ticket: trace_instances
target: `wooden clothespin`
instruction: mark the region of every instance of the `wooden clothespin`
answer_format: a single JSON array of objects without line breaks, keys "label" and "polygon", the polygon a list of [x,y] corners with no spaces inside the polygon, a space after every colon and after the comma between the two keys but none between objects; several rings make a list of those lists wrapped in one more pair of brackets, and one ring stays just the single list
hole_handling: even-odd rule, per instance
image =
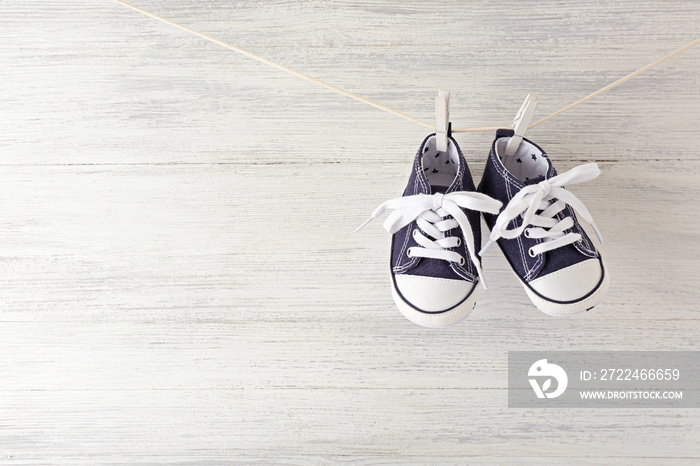
[{"label": "wooden clothespin", "polygon": [[514,134],[507,142],[505,150],[505,155],[511,156],[515,154],[532,120],[537,104],[537,94],[528,94],[513,121]]},{"label": "wooden clothespin", "polygon": [[448,147],[448,140],[451,135],[449,102],[450,96],[450,92],[447,90],[439,90],[438,94],[435,99],[436,129],[436,150],[440,152],[446,152]]}]

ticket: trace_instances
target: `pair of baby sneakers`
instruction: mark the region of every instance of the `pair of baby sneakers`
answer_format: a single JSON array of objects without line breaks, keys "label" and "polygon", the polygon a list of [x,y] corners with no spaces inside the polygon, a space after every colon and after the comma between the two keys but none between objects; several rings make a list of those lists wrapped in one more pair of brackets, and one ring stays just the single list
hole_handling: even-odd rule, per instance
[{"label": "pair of baby sneakers", "polygon": [[[494,241],[501,248],[514,273],[537,308],[549,315],[569,315],[588,310],[602,301],[609,287],[609,276],[600,253],[579,223],[576,213],[589,223],[602,241],[590,214],[581,201],[563,186],[592,180],[601,173],[595,163],[586,164],[559,175],[547,154],[537,145],[526,139],[522,140],[513,155],[506,155],[506,145],[513,134],[513,130],[499,130],[492,145],[480,185],[476,188],[465,159],[456,141],[449,137],[446,151],[437,151],[434,133],[424,140],[415,158],[411,175],[403,196],[383,203],[359,229],[384,212],[391,211],[383,225],[393,235],[391,249],[392,294],[399,309],[411,322],[428,327],[447,327],[464,319],[475,307],[480,283],[485,287],[479,257]],[[480,218],[482,214],[491,232],[485,246],[481,248]]]}]

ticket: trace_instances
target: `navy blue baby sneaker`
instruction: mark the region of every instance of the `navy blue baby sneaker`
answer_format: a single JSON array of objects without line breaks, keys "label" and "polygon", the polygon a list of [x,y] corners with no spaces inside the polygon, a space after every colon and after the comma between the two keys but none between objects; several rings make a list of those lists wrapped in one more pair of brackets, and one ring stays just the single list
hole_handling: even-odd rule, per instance
[{"label": "navy blue baby sneaker", "polygon": [[532,302],[544,313],[552,315],[569,315],[588,310],[602,301],[609,288],[609,274],[604,265],[603,258],[579,223],[576,213],[590,224],[601,242],[601,237],[588,211],[581,201],[563,186],[594,180],[600,173],[596,163],[585,164],[558,175],[550,159],[541,147],[524,138],[513,155],[506,155],[506,144],[514,134],[512,130],[499,130],[493,143],[478,191],[502,202],[505,207],[499,214],[485,213],[484,218],[491,231],[490,238],[480,254],[493,242],[497,242]]},{"label": "navy blue baby sneaker", "polygon": [[465,318],[475,306],[481,273],[480,260],[476,252],[481,243],[480,212],[498,214],[502,203],[476,191],[468,166],[459,147],[453,138],[449,137],[446,152],[436,150],[436,139],[434,133],[424,140],[415,158],[407,187],[401,197],[384,202],[358,230],[387,210],[392,210],[383,225],[393,235],[391,249],[392,295],[399,309],[411,322],[428,327],[447,327]]}]

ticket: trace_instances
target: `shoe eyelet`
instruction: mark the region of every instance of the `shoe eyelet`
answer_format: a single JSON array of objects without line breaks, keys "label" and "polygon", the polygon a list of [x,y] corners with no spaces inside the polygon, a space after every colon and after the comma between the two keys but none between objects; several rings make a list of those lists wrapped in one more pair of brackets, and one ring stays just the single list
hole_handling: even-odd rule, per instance
[{"label": "shoe eyelet", "polygon": [[462,245],[462,241],[461,238],[458,237],[457,240],[457,247],[461,246]]},{"label": "shoe eyelet", "polygon": [[529,248],[528,251],[528,255],[533,258],[537,256],[534,253],[532,248]]},{"label": "shoe eyelet", "polygon": [[466,262],[464,258],[465,257],[460,257],[459,265],[462,266],[464,266]]},{"label": "shoe eyelet", "polygon": [[529,229],[525,229],[523,233],[523,234],[526,238],[530,238],[530,231]]},{"label": "shoe eyelet", "polygon": [[407,257],[411,258],[413,257],[412,252],[412,248],[408,248],[406,252]]},{"label": "shoe eyelet", "polygon": [[416,228],[414,231],[413,229],[412,236],[415,239],[418,232],[418,231]]}]

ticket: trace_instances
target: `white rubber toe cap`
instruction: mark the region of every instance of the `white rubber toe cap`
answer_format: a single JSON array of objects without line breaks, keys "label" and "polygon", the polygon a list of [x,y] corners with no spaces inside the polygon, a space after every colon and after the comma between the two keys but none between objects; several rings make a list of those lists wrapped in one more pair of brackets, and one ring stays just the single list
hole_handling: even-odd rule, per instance
[{"label": "white rubber toe cap", "polygon": [[401,274],[394,275],[396,287],[405,301],[421,311],[428,312],[440,312],[450,309],[459,304],[469,295],[476,284],[463,280],[459,280]]},{"label": "white rubber toe cap", "polygon": [[543,297],[549,300],[564,302],[569,302],[579,300],[583,298],[590,293],[600,284],[603,273],[599,259],[588,259],[578,263],[529,282],[529,286]]}]

